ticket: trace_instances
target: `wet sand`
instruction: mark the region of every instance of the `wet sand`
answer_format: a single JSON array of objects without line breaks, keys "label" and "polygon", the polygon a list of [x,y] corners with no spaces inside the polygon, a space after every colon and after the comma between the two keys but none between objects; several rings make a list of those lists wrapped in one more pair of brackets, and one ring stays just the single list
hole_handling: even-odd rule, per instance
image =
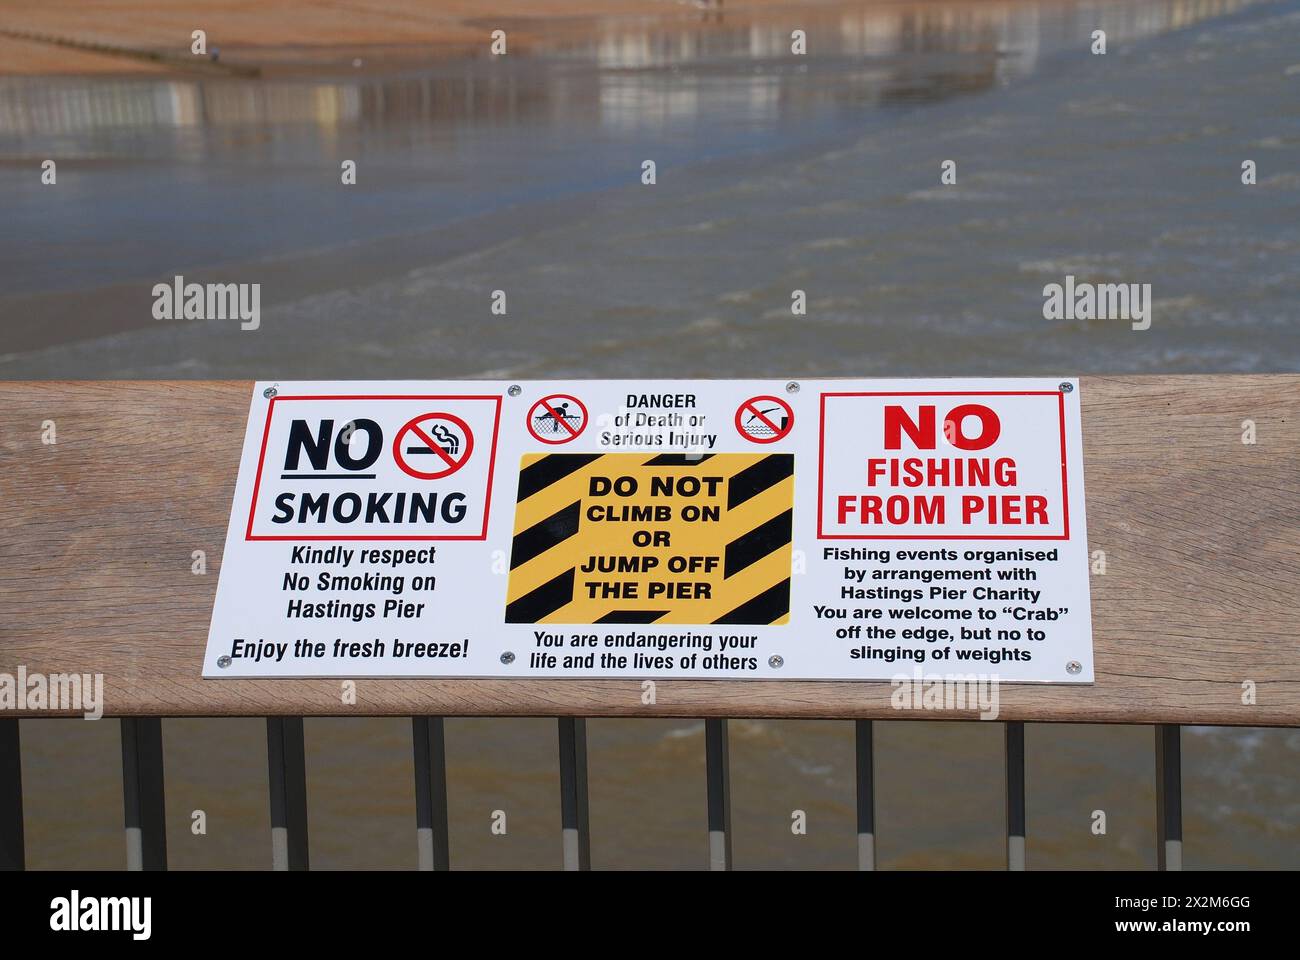
[{"label": "wet sand", "polygon": [[764,10],[836,5],[835,0],[585,0],[360,0],[331,3],[291,0],[254,5],[233,0],[195,0],[180,6],[165,2],[54,0],[37,4],[0,0],[0,73],[21,75],[160,72],[211,67],[211,63],[190,53],[191,35],[196,28],[206,31],[209,51],[219,48],[219,63],[243,66],[294,65],[304,67],[349,63],[360,57],[368,66],[407,65],[437,56],[487,47],[492,30],[505,29],[512,50],[525,50],[540,39],[588,33],[597,21],[667,18],[705,22],[723,12],[728,16]]}]

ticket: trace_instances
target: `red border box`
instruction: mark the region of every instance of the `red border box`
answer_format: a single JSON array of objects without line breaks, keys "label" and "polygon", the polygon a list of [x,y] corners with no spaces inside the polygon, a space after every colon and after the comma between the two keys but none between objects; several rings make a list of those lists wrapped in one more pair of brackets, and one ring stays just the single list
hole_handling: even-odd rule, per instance
[{"label": "red border box", "polygon": [[[316,396],[272,396],[268,407],[244,541],[486,541],[490,514],[496,454],[503,399],[500,395],[320,395]],[[252,532],[257,501],[274,407],[277,402],[296,400],[435,400],[442,401],[479,400],[494,401],[495,409],[482,531],[476,535],[412,535],[390,536],[362,535],[270,535],[254,536]]]},{"label": "red border box", "polygon": [[[1065,396],[1059,391],[923,391],[901,392],[850,391],[821,393],[819,404],[819,420],[817,506],[817,540],[1015,540],[1062,541],[1070,538],[1065,409]],[[1059,535],[969,535],[965,536],[901,534],[844,534],[828,535],[823,532],[825,427],[825,406],[827,397],[938,397],[942,396],[1056,396],[1058,400],[1063,513],[1063,533]]]}]

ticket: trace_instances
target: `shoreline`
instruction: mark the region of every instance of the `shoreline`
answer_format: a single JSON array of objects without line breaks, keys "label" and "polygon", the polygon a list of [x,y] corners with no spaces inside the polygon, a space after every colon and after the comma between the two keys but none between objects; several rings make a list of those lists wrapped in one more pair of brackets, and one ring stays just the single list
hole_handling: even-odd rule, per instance
[{"label": "shoreline", "polygon": [[[860,0],[708,0],[709,6],[690,0],[493,0],[489,9],[471,0],[436,0],[436,11],[418,0],[374,0],[345,8],[324,7],[309,0],[290,0],[252,9],[234,0],[196,0],[180,10],[160,0],[143,3],[109,0],[88,10],[82,0],[58,0],[33,6],[0,0],[0,76],[222,74],[256,74],[266,70],[319,70],[354,66],[359,58],[367,68],[406,68],[446,57],[487,54],[492,31],[506,30],[509,52],[526,52],[539,45],[594,36],[602,25],[710,26],[724,16],[730,19],[784,10],[794,12],[865,6]],[[198,28],[206,31],[209,52],[219,51],[216,59],[191,53],[191,33]]]},{"label": "shoreline", "polygon": [[[751,90],[749,65],[713,69],[676,129],[689,148],[663,156],[659,191],[607,178],[648,137],[659,138],[663,83],[646,77],[651,97],[620,100],[612,114],[568,56],[558,74],[563,90],[522,113],[516,101],[484,99],[442,117],[403,108],[420,102],[420,87],[394,89],[394,115],[373,111],[322,124],[320,159],[332,163],[373,132],[415,124],[430,134],[415,145],[373,137],[374,176],[352,197],[311,213],[313,233],[287,233],[263,249],[240,234],[259,207],[239,206],[244,195],[278,204],[282,214],[307,210],[286,186],[317,169],[316,126],[307,122],[298,152],[282,137],[272,164],[249,122],[215,127],[216,158],[239,177],[200,176],[192,196],[157,174],[161,153],[88,150],[100,133],[55,130],[16,141],[30,161],[49,141],[68,154],[70,183],[108,163],[120,174],[100,200],[19,206],[16,236],[36,238],[35,251],[80,222],[116,221],[134,200],[185,238],[190,216],[217,210],[214,239],[159,258],[130,255],[146,234],[129,222],[106,278],[80,286],[86,238],[66,247],[74,267],[57,272],[55,284],[0,296],[15,339],[0,358],[0,375],[67,376],[117,350],[125,360],[113,376],[203,371],[220,377],[264,349],[184,321],[152,321],[148,293],[153,283],[179,274],[206,282],[261,281],[284,356],[313,340],[313,329],[346,329],[354,316],[369,316],[381,341],[405,344],[402,351],[366,354],[372,364],[442,363],[476,371],[551,372],[558,363],[545,337],[455,347],[454,357],[426,355],[431,297],[438,317],[474,316],[499,277],[515,277],[515,298],[537,329],[570,329],[576,310],[609,321],[606,334],[580,351],[582,362],[623,370],[627,353],[664,360],[686,336],[701,363],[725,363],[725,351],[761,336],[794,364],[806,345],[783,326],[774,291],[816,286],[823,333],[847,356],[856,356],[849,317],[906,311],[957,355],[974,348],[964,317],[1041,310],[1041,278],[1084,273],[1118,280],[1117,255],[1152,258],[1154,281],[1187,294],[1159,301],[1178,349],[1196,358],[1209,315],[1229,316],[1262,343],[1234,369],[1266,369],[1292,351],[1269,335],[1272,317],[1291,315],[1275,290],[1244,286],[1226,274],[1266,252],[1264,246],[1212,245],[1225,268],[1186,274],[1187,250],[1202,252],[1233,218],[1218,182],[1200,174],[1185,181],[1210,197],[1211,215],[1183,209],[1187,189],[1165,190],[1166,174],[1130,164],[1144,207],[1111,202],[1092,173],[1089,141],[1159,142],[1156,168],[1189,170],[1191,151],[1213,147],[1221,170],[1237,157],[1205,134],[1205,124],[1232,125],[1264,155],[1257,228],[1267,228],[1273,259],[1292,242],[1279,205],[1267,196],[1294,183],[1277,164],[1274,129],[1244,127],[1223,93],[1190,67],[1174,81],[1207,93],[1216,112],[1191,131],[1157,109],[1169,87],[1150,60],[1187,62],[1204,48],[1198,27],[1179,21],[1119,43],[1145,50],[1100,73],[1076,50],[1069,70],[1047,68],[1030,83],[957,83],[950,95],[913,99],[876,97],[841,108],[845,90],[871,92],[852,61],[809,82],[783,82],[791,66],[763,73],[772,90],[819,89],[819,99],[764,100],[756,113],[736,112],[737,90]],[[1090,218],[1068,235],[1057,228],[1048,185],[1063,178],[1112,219],[1107,233]],[[959,255],[938,284],[920,282],[935,261],[932,229],[953,219],[990,251]],[[1265,5],[1225,9],[1213,36],[1235,52],[1253,42],[1252,21],[1286,23]],[[936,157],[937,129],[945,151],[979,161],[945,200],[921,173]],[[1294,54],[1275,50],[1270,64],[1242,68],[1264,97],[1280,104]],[[1061,115],[1075,120],[1070,151],[1055,143],[1024,156],[1014,151]],[[759,270],[749,264],[755,230],[779,223],[791,240]],[[875,82],[887,93],[898,80],[928,91],[921,66],[907,59]],[[759,121],[781,137],[729,140],[732,151],[720,157],[715,130],[748,129]],[[977,28],[966,73],[982,79],[993,54]],[[42,265],[28,243],[11,242],[14,278]],[[535,145],[537,181],[523,191],[511,177]],[[805,182],[844,184],[833,205],[805,193]],[[921,369],[936,353],[884,340]],[[449,182],[465,188],[468,207],[438,206]],[[1123,347],[1108,341],[1091,351],[1114,367]],[[1030,197],[1020,212],[1005,209],[1011,189]],[[1168,227],[1148,237],[1142,222],[1159,213]],[[626,97],[643,78],[618,77],[614,88]],[[961,60],[939,59],[929,66],[947,78]],[[1026,232],[1041,238],[1046,254],[1026,254]],[[503,185],[511,188],[487,207],[472,202]],[[960,301],[944,293],[944,283],[975,292]],[[1054,42],[1034,50],[1040,62],[1062,49]],[[1090,331],[1075,324],[1061,332],[1067,342]],[[646,103],[647,126],[625,126]],[[971,100],[974,91],[998,96],[997,105]],[[894,246],[872,242],[870,231],[888,235]],[[576,294],[577,277],[600,278]],[[537,138],[544,125],[563,137]]]}]

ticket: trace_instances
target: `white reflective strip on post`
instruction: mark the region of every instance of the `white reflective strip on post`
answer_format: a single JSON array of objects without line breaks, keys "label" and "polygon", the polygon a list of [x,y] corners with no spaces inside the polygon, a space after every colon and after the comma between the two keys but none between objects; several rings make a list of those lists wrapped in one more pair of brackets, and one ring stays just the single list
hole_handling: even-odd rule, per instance
[{"label": "white reflective strip on post", "polygon": [[580,837],[577,828],[562,828],[563,869],[567,871],[581,871]]},{"label": "white reflective strip on post", "polygon": [[728,871],[727,840],[725,831],[709,831],[710,865],[710,871]]},{"label": "white reflective strip on post", "polygon": [[417,828],[418,871],[434,871],[434,845],[433,830],[429,828]]},{"label": "white reflective strip on post", "polygon": [[1167,840],[1165,844],[1165,865],[1164,869],[1167,871],[1182,871],[1182,840]]},{"label": "white reflective strip on post", "polygon": [[143,871],[143,840],[141,827],[129,827],[125,829],[126,851],[126,870],[131,871]]},{"label": "white reflective strip on post", "polygon": [[1026,844],[1025,837],[1012,835],[1007,838],[1008,871],[1024,871],[1026,867]]},{"label": "white reflective strip on post", "polygon": [[858,871],[875,871],[875,849],[874,834],[861,832],[858,836]]},{"label": "white reflective strip on post", "polygon": [[272,847],[272,870],[288,872],[289,868],[288,843],[288,832],[286,827],[273,827],[271,831]]}]

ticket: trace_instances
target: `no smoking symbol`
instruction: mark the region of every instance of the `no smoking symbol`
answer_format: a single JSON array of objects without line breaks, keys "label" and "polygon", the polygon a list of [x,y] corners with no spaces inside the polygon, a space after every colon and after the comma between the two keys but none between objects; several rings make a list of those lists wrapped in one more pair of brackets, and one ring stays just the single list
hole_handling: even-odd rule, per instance
[{"label": "no smoking symbol", "polygon": [[529,409],[526,419],[526,425],[529,432],[537,441],[552,445],[565,443],[574,439],[584,430],[588,420],[588,411],[584,404],[573,395],[556,394],[541,398]]},{"label": "no smoking symbol", "polygon": [[473,449],[473,434],[467,423],[455,415],[441,412],[422,414],[407,422],[398,432],[394,440],[393,454],[396,464],[407,474],[418,479],[429,480],[439,479],[453,474],[468,462]]},{"label": "no smoking symbol", "polygon": [[738,431],[743,437],[753,442],[764,444],[779,441],[789,434],[794,422],[793,409],[783,400],[774,396],[764,395],[752,398],[741,404],[735,415],[735,424]]}]

